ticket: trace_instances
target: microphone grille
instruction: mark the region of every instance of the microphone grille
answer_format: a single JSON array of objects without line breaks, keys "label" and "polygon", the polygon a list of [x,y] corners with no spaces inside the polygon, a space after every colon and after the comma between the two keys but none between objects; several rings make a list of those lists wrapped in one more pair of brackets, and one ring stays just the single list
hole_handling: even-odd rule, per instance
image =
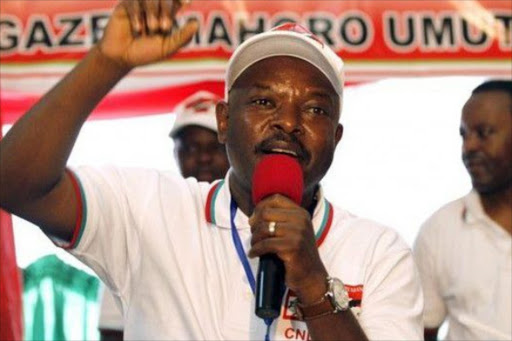
[{"label": "microphone grille", "polygon": [[281,194],[291,199],[300,206],[302,200],[303,184],[303,174],[300,165],[296,159],[290,156],[279,154],[271,154],[262,158],[255,168],[252,180],[252,198],[255,205],[268,196],[274,194]]}]

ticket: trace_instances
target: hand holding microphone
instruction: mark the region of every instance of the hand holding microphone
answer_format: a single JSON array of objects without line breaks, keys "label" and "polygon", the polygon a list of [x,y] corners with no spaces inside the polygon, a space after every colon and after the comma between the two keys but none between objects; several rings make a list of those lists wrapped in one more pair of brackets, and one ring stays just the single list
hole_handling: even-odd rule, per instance
[{"label": "hand holding microphone", "polygon": [[253,201],[256,206],[250,221],[252,233],[252,247],[249,253],[249,257],[261,257],[256,280],[256,315],[262,318],[274,318],[280,315],[281,303],[286,283],[289,288],[297,292],[311,284],[311,280],[315,280],[319,278],[324,281],[326,272],[317,251],[311,219],[308,212],[300,206],[303,189],[303,177],[301,168],[296,159],[285,155],[273,154],[262,159],[255,169],[253,176]]},{"label": "hand holding microphone", "polygon": [[[253,204],[258,205],[262,199],[274,194],[281,194],[291,199],[299,206],[301,202],[303,187],[303,180],[302,171],[297,161],[293,158],[285,155],[275,154],[263,158],[257,165],[253,174],[252,189]],[[262,318],[275,318],[279,316],[281,303],[285,287],[284,282],[285,271],[283,263],[275,253],[268,253],[261,256],[256,281],[256,315]],[[268,224],[268,232],[272,238],[275,236],[277,221],[272,220]]]}]

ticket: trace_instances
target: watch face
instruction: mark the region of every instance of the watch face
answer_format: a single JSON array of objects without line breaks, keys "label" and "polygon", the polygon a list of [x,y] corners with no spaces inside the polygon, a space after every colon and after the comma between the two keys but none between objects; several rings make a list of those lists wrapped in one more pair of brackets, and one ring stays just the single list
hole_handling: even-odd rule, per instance
[{"label": "watch face", "polygon": [[349,298],[343,283],[338,279],[333,277],[332,282],[332,286],[331,286],[334,299],[335,303],[339,309],[345,310],[348,308],[349,304]]}]

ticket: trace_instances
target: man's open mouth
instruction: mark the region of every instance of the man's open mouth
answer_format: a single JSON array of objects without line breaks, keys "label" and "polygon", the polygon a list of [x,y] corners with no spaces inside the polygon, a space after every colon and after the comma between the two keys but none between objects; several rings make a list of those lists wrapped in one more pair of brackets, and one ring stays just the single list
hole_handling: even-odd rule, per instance
[{"label": "man's open mouth", "polygon": [[272,149],[262,151],[266,154],[282,154],[290,156],[296,158],[298,158],[298,156],[297,152],[291,150],[280,148],[270,148]]},{"label": "man's open mouth", "polygon": [[259,143],[255,148],[255,153],[270,154],[279,154],[286,155],[292,157],[296,159],[302,163],[307,163],[309,159],[309,153],[296,138],[288,136],[281,136],[277,135],[266,139]]}]

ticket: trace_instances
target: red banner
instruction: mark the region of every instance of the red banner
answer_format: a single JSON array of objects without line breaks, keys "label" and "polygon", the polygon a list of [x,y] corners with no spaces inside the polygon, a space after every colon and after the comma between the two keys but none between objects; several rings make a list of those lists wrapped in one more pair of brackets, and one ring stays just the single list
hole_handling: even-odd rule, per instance
[{"label": "red banner", "polygon": [[[386,77],[406,77],[452,75],[479,75],[512,78],[512,2],[507,0],[385,1],[380,0],[336,1],[293,1],[195,0],[182,11],[180,19],[197,18],[201,28],[192,43],[171,59],[157,64],[137,69],[120,83],[112,93],[95,111],[96,117],[124,115],[139,115],[169,111],[183,96],[203,87],[222,95],[222,84],[226,63],[233,50],[243,41],[255,34],[287,21],[298,22],[307,27],[325,43],[331,46],[345,61],[347,82],[369,81]],[[12,0],[0,2],[1,105],[5,120],[12,121],[29,107],[43,93],[69,70],[101,36],[115,0],[62,1]]]},{"label": "red banner", "polygon": [[[17,265],[11,216],[0,208],[0,340],[10,340],[15,341],[22,340],[23,327],[22,320],[22,296],[19,273]],[[2,115],[0,111],[0,128],[2,125]],[[2,138],[2,131],[0,130],[0,141]]]}]

